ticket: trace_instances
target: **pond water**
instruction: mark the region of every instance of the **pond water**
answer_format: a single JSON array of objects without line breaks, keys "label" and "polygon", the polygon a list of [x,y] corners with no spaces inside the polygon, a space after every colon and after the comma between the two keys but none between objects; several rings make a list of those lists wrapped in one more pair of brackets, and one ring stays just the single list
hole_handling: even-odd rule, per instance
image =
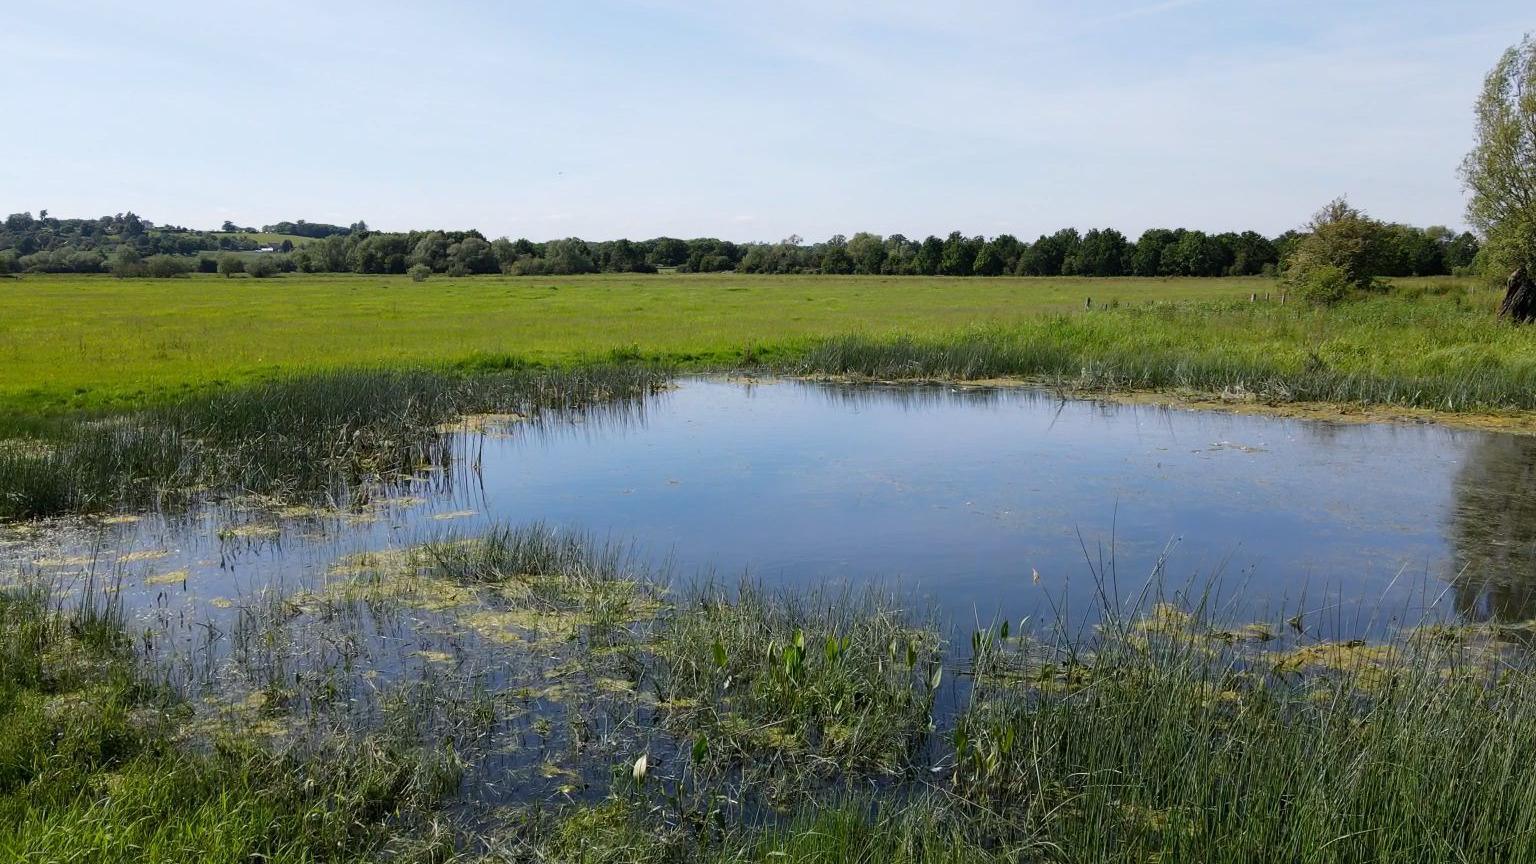
[{"label": "pond water", "polygon": [[211,507],[193,514],[80,525],[33,543],[11,532],[9,556],[60,568],[120,562],[130,606],[166,594],[167,574],[187,573],[173,601],[191,607],[240,596],[274,581],[302,586],[344,554],[412,545],[449,532],[472,534],[493,523],[540,521],[633,545],[640,556],[669,562],[677,579],[755,580],[788,588],[879,584],[915,598],[958,626],[1002,618],[1090,618],[1107,598],[1128,606],[1149,583],[1186,598],[1208,596],[1225,616],[1278,619],[1303,612],[1342,634],[1366,635],[1422,614],[1525,620],[1536,613],[1536,438],[1415,425],[1345,424],[1071,400],[1032,390],[838,386],[804,382],[690,379],[639,406],[535,423],[492,422],[456,434],[457,466],[372,509],[369,519]]},{"label": "pond water", "polygon": [[[533,420],[482,418],[448,434],[451,463],[364,505],[338,510],[238,498],[183,511],[0,527],[0,581],[43,578],[62,596],[85,591],[122,600],[137,644],[167,680],[198,701],[200,715],[241,733],[297,737],[340,724],[369,729],[410,727],[425,741],[450,741],[465,763],[463,806],[602,795],[614,766],[647,752],[657,770],[685,771],[689,741],[661,731],[666,711],[647,693],[655,674],[627,654],[511,613],[493,591],[432,582],[408,587],[379,576],[389,555],[437,539],[476,536],[495,524],[542,524],[607,539],[676,582],[755,580],[783,592],[888,590],[953,636],[941,714],[963,703],[967,630],[1002,619],[1092,624],[1106,605],[1145,611],[1157,595],[1192,605],[1204,596],[1220,619],[1266,622],[1283,640],[1367,638],[1432,619],[1524,621],[1536,616],[1536,437],[1488,434],[1426,425],[1349,425],[1062,399],[1032,390],[838,386],[792,381],[749,381],[694,378],[643,402]],[[1306,632],[1297,637],[1282,624],[1300,613]]]}]

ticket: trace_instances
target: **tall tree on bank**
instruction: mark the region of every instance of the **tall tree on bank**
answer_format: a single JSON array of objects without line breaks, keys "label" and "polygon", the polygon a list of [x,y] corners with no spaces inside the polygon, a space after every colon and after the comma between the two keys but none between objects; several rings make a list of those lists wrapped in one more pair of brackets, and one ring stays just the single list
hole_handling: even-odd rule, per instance
[{"label": "tall tree on bank", "polygon": [[1476,105],[1475,145],[1462,164],[1462,178],[1470,195],[1468,220],[1484,234],[1492,274],[1507,276],[1507,291],[1501,314],[1523,322],[1536,321],[1536,172],[1536,44],[1528,33],[1519,44],[1508,49],[1488,75]]}]

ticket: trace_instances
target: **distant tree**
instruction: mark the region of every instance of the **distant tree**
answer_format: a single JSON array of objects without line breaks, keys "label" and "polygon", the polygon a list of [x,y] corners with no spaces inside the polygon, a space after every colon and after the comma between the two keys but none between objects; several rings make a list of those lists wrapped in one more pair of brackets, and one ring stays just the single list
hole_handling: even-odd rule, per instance
[{"label": "distant tree", "polygon": [[1019,275],[1044,276],[1075,275],[1075,263],[1081,238],[1075,228],[1066,228],[1048,236],[1043,235],[1022,254],[1018,266]]},{"label": "distant tree", "polygon": [[1275,245],[1257,232],[1245,231],[1235,237],[1232,250],[1232,262],[1229,271],[1232,275],[1257,275],[1265,272],[1266,266],[1272,271],[1280,260]]},{"label": "distant tree", "polygon": [[587,243],[578,238],[567,238],[546,244],[545,259],[549,273],[557,275],[566,275],[598,272]]},{"label": "distant tree", "polygon": [[450,246],[448,250],[449,268],[465,274],[486,274],[500,272],[501,266],[490,243],[477,236],[467,236],[457,243]]},{"label": "distant tree", "polygon": [[940,271],[943,275],[964,277],[972,275],[974,265],[982,244],[980,238],[968,238],[958,231],[954,231],[943,241],[940,262]]},{"label": "distant tree", "polygon": [[0,252],[0,276],[11,276],[19,271],[19,266],[16,254],[8,252]]},{"label": "distant tree", "polygon": [[1133,275],[1149,277],[1164,274],[1162,260],[1165,249],[1177,243],[1177,234],[1169,229],[1155,228],[1146,230],[1137,241],[1131,254],[1130,270]]},{"label": "distant tree", "polygon": [[1164,249],[1162,261],[1162,272],[1169,275],[1204,277],[1221,275],[1226,267],[1226,252],[1220,241],[1202,231],[1184,231],[1173,245]]},{"label": "distant tree", "polygon": [[239,231],[239,227],[230,220],[225,220],[222,224],[220,230],[227,233],[234,233]]},{"label": "distant tree", "polygon": [[81,250],[71,253],[68,257],[68,266],[70,271],[78,273],[100,273],[105,263],[105,259],[100,253],[93,250]]},{"label": "distant tree", "polygon": [[972,265],[971,270],[974,275],[987,277],[1001,275],[1005,270],[1005,261],[997,246],[990,241],[981,246]]},{"label": "distant tree", "polygon": [[1122,233],[1112,228],[1089,230],[1083,237],[1076,256],[1077,263],[1076,270],[1078,275],[1105,277],[1122,276],[1127,272],[1131,249]]},{"label": "distant tree", "polygon": [[518,255],[515,245],[508,238],[502,237],[491,242],[492,251],[496,258],[500,269],[505,272],[508,266],[517,259]]},{"label": "distant tree", "polygon": [[220,255],[217,262],[217,272],[227,278],[237,274],[244,273],[246,269],[245,264],[243,259],[236,255],[230,254]]},{"label": "distant tree", "polygon": [[279,263],[270,256],[263,256],[253,260],[246,265],[246,273],[253,278],[262,279],[274,276],[280,271]]},{"label": "distant tree", "polygon": [[1321,270],[1327,268],[1335,269],[1349,286],[1359,290],[1375,286],[1375,277],[1381,270],[1382,246],[1382,224],[1352,206],[1343,198],[1334,198],[1316,213],[1286,263],[1286,271],[1293,283],[1304,284],[1320,271],[1332,283],[1335,273]]},{"label": "distant tree", "polygon": [[162,279],[188,276],[192,269],[192,265],[186,258],[161,254],[150,257],[143,262],[144,273],[149,277]]},{"label": "distant tree", "polygon": [[1444,260],[1447,267],[1452,273],[1472,267],[1480,252],[1480,244],[1476,237],[1470,232],[1463,232],[1447,243],[1444,253]]},{"label": "distant tree", "polygon": [[821,258],[820,265],[821,272],[828,274],[852,274],[855,270],[855,261],[849,253],[846,243],[838,245],[829,245],[825,250]]},{"label": "distant tree", "polygon": [[423,265],[435,272],[442,272],[447,269],[449,244],[446,234],[440,231],[433,231],[422,236],[413,247],[408,260],[409,265]]},{"label": "distant tree", "polygon": [[944,243],[935,236],[930,235],[922,241],[920,245],[915,251],[913,262],[913,272],[919,275],[937,275],[941,270],[944,247]]},{"label": "distant tree", "polygon": [[1488,75],[1475,107],[1474,146],[1461,165],[1461,176],[1470,195],[1467,214],[1469,220],[1483,235],[1492,275],[1500,280],[1522,270],[1533,293],[1536,288],[1536,235],[1536,43],[1528,33],[1519,44],[1508,49]]},{"label": "distant tree", "polygon": [[847,252],[854,262],[855,272],[862,274],[881,274],[887,255],[883,239],[878,235],[865,232],[858,232],[847,242]]},{"label": "distant tree", "polygon": [[413,282],[422,282],[428,279],[432,274],[431,268],[423,264],[415,264],[410,267],[407,272]]},{"label": "distant tree", "polygon": [[660,237],[653,240],[650,256],[650,262],[654,265],[660,267],[677,267],[687,261],[690,251],[688,243],[680,239],[667,237]]},{"label": "distant tree", "polygon": [[125,245],[120,247],[113,255],[110,269],[113,276],[120,278],[128,278],[141,276],[145,274],[145,269],[143,261],[136,249],[131,246]]}]

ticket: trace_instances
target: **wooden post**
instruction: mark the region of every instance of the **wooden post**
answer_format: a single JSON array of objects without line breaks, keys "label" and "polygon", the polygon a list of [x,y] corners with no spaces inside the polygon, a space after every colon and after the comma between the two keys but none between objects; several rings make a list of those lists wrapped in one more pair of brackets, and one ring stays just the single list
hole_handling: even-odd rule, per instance
[{"label": "wooden post", "polygon": [[1092,301],[1090,296],[1085,299],[1085,309],[1092,309]]}]

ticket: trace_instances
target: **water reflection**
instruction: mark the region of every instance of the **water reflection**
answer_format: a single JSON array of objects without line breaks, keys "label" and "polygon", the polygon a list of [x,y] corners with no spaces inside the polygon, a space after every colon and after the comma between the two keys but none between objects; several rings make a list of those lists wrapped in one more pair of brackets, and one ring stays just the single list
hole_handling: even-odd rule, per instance
[{"label": "water reflection", "polygon": [[1536,618],[1536,436],[1482,435],[1467,449],[1465,464],[1456,476],[1454,487],[1455,504],[1449,534],[1455,550],[1453,583],[1457,612],[1473,621],[1522,622]]}]

